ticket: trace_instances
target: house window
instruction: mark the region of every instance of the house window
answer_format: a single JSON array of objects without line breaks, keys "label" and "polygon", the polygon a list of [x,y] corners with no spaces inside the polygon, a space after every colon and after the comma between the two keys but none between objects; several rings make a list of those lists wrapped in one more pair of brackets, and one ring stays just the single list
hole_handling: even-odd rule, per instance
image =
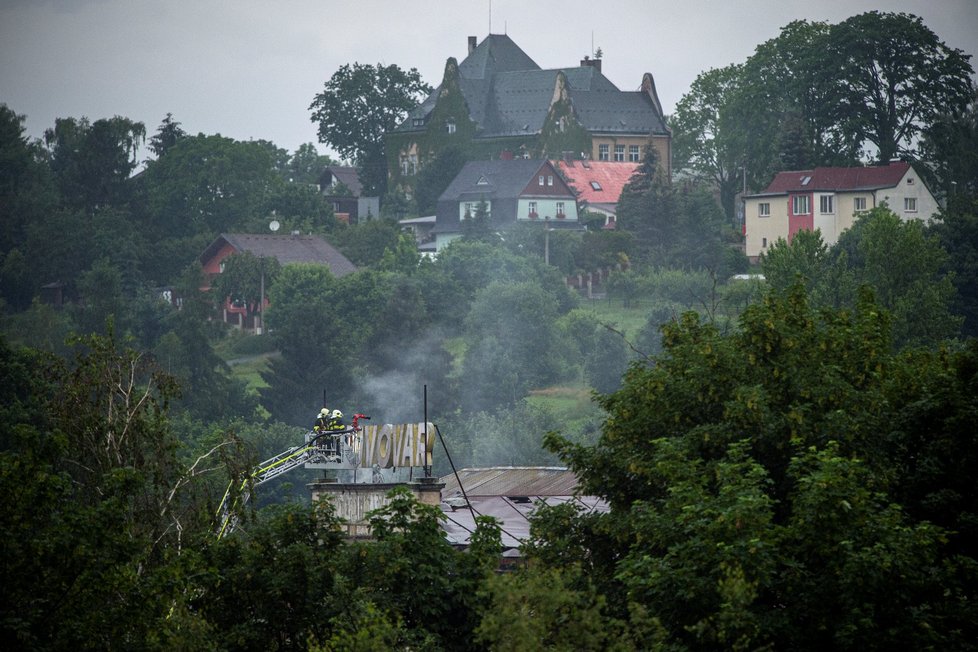
[{"label": "house window", "polygon": [[418,165],[418,158],[416,154],[412,154],[409,156],[410,170],[410,174],[416,174]]},{"label": "house window", "polygon": [[333,203],[332,201],[332,206],[334,213],[342,212],[341,211],[340,204],[338,201],[334,201]]},{"label": "house window", "polygon": [[625,145],[615,145],[615,162],[624,162],[625,158]]},{"label": "house window", "polygon": [[454,121],[450,121],[446,123],[447,132],[448,134],[452,134],[456,133],[456,125]]},{"label": "house window", "polygon": [[553,177],[552,175],[548,175],[547,180],[547,185],[549,186],[553,186]]},{"label": "house window", "polygon": [[466,202],[464,205],[464,218],[471,218],[474,214],[474,204],[470,202]]},{"label": "house window", "polygon": [[762,248],[767,248],[767,239],[768,238],[764,237],[762,239]]},{"label": "house window", "polygon": [[639,145],[629,145],[629,162],[639,162],[640,158],[639,157]]},{"label": "house window", "polygon": [[540,186],[544,186],[545,184],[545,177],[542,175],[540,175],[538,179],[538,185]]},{"label": "house window", "polygon": [[421,127],[424,123],[424,119],[422,118],[414,118],[413,121],[413,126],[417,127]]},{"label": "house window", "polygon": [[537,202],[532,201],[528,203],[528,212],[530,217],[533,218],[538,215],[537,210]]},{"label": "house window", "polygon": [[809,197],[806,195],[797,195],[792,198],[792,211],[794,215],[805,215],[810,213],[809,205]]},{"label": "house window", "polygon": [[914,179],[912,178],[908,178],[907,181],[907,185],[913,185],[914,183]]},{"label": "house window", "polygon": [[834,213],[833,196],[829,195],[821,195],[820,198],[820,213],[825,214],[830,214]]},{"label": "house window", "polygon": [[565,211],[564,209],[565,203],[563,202],[556,202],[556,213],[558,217],[565,215]]},{"label": "house window", "polygon": [[401,167],[402,175],[407,176],[409,173],[409,163],[407,159],[406,158],[401,160]]},{"label": "house window", "polygon": [[855,197],[854,200],[854,211],[865,211],[867,204],[865,197]]},{"label": "house window", "polygon": [[599,157],[598,157],[600,161],[609,161],[609,144],[600,144],[599,147]]},{"label": "house window", "polygon": [[917,212],[917,199],[912,197],[904,198],[904,212]]},{"label": "house window", "polygon": [[758,208],[758,217],[770,217],[770,202],[762,202],[764,203],[759,203]]}]

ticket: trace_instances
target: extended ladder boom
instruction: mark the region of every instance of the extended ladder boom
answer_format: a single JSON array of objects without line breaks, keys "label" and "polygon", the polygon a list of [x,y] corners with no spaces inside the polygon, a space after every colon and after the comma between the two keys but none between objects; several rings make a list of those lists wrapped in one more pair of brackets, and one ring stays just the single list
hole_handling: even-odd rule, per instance
[{"label": "extended ladder boom", "polygon": [[337,455],[340,437],[353,431],[348,430],[342,432],[326,434],[309,437],[306,444],[290,448],[283,452],[262,462],[246,477],[242,480],[237,495],[232,498],[233,479],[228,485],[217,512],[218,522],[217,537],[221,538],[231,532],[237,524],[237,510],[244,506],[250,498],[250,486],[257,486],[308,463],[324,462],[338,459]]}]

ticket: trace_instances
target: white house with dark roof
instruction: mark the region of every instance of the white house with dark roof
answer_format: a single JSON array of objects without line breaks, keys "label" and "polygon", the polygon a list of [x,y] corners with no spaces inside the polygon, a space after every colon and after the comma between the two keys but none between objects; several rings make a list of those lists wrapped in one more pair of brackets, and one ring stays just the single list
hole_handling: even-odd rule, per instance
[{"label": "white house with dark roof", "polygon": [[543,228],[562,229],[579,229],[580,225],[575,192],[564,180],[550,161],[516,159],[512,160],[478,161],[466,164],[438,200],[435,226],[432,232],[435,236],[436,249],[440,250],[463,233],[465,221],[474,217],[481,202],[485,202],[489,217],[490,229],[501,232],[517,223],[537,223]]},{"label": "white house with dark roof", "polygon": [[755,261],[781,237],[789,242],[799,230],[819,230],[823,241],[829,245],[835,244],[842,232],[851,227],[860,213],[884,204],[903,220],[919,219],[928,222],[939,210],[938,203],[912,165],[903,161],[895,161],[883,166],[851,167],[824,167],[808,170],[780,172],[763,192],[744,197],[746,255]]}]

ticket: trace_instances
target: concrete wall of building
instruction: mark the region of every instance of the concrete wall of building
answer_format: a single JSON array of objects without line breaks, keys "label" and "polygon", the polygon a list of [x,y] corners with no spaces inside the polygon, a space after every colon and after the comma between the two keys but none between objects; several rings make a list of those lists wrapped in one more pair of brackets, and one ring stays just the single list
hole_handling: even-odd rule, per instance
[{"label": "concrete wall of building", "polygon": [[386,506],[389,502],[388,493],[396,487],[407,487],[419,501],[425,504],[437,506],[441,501],[441,490],[445,485],[438,482],[436,478],[421,478],[418,482],[406,483],[341,483],[324,480],[309,485],[313,502],[323,499],[329,499],[334,506],[336,515],[346,521],[346,535],[352,538],[363,538],[371,536],[368,518],[369,512]]}]

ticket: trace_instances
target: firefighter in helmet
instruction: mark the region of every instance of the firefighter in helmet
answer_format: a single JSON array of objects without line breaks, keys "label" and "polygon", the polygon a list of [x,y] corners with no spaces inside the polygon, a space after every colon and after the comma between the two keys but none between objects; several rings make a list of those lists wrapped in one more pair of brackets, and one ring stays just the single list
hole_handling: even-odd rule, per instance
[{"label": "firefighter in helmet", "polygon": [[346,429],[346,425],[343,420],[343,414],[339,409],[334,409],[329,415],[328,426],[328,430],[335,431],[342,431]]},{"label": "firefighter in helmet", "polygon": [[313,429],[317,434],[321,434],[329,429],[330,415],[330,411],[324,406],[319,413]]}]

